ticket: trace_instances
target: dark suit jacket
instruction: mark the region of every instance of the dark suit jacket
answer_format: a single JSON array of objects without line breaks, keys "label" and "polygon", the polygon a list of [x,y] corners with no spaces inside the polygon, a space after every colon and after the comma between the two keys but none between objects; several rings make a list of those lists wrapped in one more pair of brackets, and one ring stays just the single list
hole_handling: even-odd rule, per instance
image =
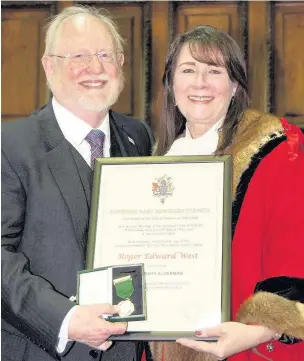
[{"label": "dark suit jacket", "polygon": [[[82,157],[64,137],[55,118],[51,103],[50,103],[24,120],[3,124],[2,129],[2,360],[50,361],[59,357],[56,353],[57,336],[63,319],[73,305],[67,298],[76,294],[76,273],[85,267],[92,175],[92,171]],[[148,128],[144,123],[114,112],[110,112],[111,146],[111,156],[147,156],[151,154],[152,140]],[[121,360],[132,361],[136,359],[135,343],[118,343],[104,354],[93,352],[87,346],[75,343],[66,356],[61,357],[65,360],[82,361],[101,358],[107,361]],[[133,138],[135,145],[128,139]]]}]

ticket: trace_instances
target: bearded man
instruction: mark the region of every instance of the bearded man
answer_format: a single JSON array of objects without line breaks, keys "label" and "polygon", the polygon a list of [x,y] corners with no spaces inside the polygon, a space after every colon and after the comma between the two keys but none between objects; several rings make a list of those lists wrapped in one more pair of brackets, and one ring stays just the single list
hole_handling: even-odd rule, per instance
[{"label": "bearded man", "polygon": [[111,343],[108,339],[110,335],[125,333],[126,324],[108,322],[100,315],[117,313],[118,309],[114,306],[99,304],[87,306],[77,306],[69,298],[77,293],[77,272],[85,268],[85,262],[90,206],[92,171],[96,157],[147,156],[151,154],[152,142],[149,129],[145,123],[112,111],[110,107],[115,103],[123,87],[122,67],[124,60],[122,39],[111,19],[93,8],[77,6],[67,8],[53,19],[47,30],[45,51],[42,62],[53,97],[49,103],[23,120],[6,123],[2,128],[2,361],[46,361],[61,360],[82,361],[102,358],[103,361],[136,360],[141,352],[137,344],[129,342],[118,343],[108,350]]}]

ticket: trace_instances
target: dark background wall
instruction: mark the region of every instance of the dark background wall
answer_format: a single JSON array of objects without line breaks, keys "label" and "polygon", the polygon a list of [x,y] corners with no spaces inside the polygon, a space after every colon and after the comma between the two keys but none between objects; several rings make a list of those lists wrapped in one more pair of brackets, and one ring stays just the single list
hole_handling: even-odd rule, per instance
[{"label": "dark background wall", "polygon": [[270,111],[280,116],[286,115],[289,120],[304,127],[304,93],[303,89],[304,71],[304,53],[303,49],[304,29],[304,1],[223,1],[219,2],[201,1],[197,2],[169,1],[110,2],[44,1],[2,1],[2,120],[7,121],[25,116],[48,101],[50,95],[47,86],[40,60],[44,50],[44,27],[48,18],[65,7],[78,3],[84,3],[107,9],[118,23],[121,32],[127,41],[125,48],[126,61],[124,67],[126,78],[126,86],[118,102],[114,109],[147,121],[155,128],[160,115],[161,79],[168,45],[176,34],[199,24],[210,24],[221,28],[226,31],[239,43],[245,54],[248,67],[250,96],[252,100],[251,107],[265,111]]}]

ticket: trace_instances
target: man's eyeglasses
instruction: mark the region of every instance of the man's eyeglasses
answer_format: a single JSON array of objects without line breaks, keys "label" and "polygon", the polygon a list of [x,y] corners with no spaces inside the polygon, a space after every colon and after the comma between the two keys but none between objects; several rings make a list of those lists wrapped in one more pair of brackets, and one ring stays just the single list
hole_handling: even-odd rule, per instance
[{"label": "man's eyeglasses", "polygon": [[93,54],[83,53],[78,53],[64,56],[58,55],[54,55],[52,54],[47,56],[54,57],[56,57],[66,59],[68,59],[76,63],[79,63],[88,65],[91,61],[93,56],[97,56],[98,60],[102,63],[113,63],[117,62],[117,55],[113,53],[105,51]]}]

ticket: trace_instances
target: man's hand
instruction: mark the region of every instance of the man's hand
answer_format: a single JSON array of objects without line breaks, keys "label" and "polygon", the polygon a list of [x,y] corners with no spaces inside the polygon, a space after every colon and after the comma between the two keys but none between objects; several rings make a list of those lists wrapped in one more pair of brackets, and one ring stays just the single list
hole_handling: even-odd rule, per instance
[{"label": "man's hand", "polygon": [[119,322],[112,323],[105,320],[101,315],[108,314],[114,314],[119,312],[119,307],[106,304],[97,304],[99,305],[78,306],[71,318],[68,329],[68,335],[69,339],[83,343],[87,345],[104,351],[110,347],[113,342],[107,340],[111,334],[122,334],[126,331],[127,325],[126,323],[117,323]]},{"label": "man's hand", "polygon": [[209,353],[215,356],[220,360],[224,360],[226,358],[246,350],[248,350],[260,344],[271,340],[275,336],[275,332],[263,326],[255,325],[247,325],[236,322],[225,322],[216,327],[197,331],[195,336],[202,337],[219,337],[217,342],[211,342],[197,341],[186,339],[178,339],[177,342],[183,345],[198,351]]}]

